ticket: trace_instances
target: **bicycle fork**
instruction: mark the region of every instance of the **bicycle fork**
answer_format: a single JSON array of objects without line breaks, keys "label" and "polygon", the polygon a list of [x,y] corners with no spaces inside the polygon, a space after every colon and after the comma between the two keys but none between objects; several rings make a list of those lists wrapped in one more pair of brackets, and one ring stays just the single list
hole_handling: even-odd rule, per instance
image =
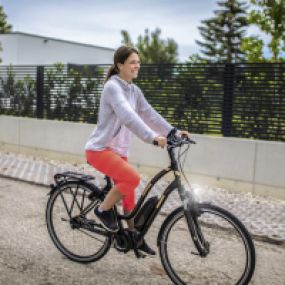
[{"label": "bicycle fork", "polygon": [[201,214],[201,211],[191,192],[187,192],[185,188],[182,184],[179,177],[179,179],[177,179],[178,185],[178,189],[179,195],[183,204],[183,208],[185,217],[187,222],[187,225],[191,235],[193,241],[198,253],[193,252],[193,254],[198,255],[202,257],[206,257],[208,255],[209,251],[209,243],[205,240],[202,232],[199,225],[198,218]]}]

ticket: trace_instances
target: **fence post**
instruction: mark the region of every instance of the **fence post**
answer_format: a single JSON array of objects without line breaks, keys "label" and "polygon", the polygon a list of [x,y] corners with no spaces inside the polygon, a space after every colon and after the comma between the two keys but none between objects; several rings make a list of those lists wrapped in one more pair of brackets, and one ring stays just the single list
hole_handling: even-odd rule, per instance
[{"label": "fence post", "polygon": [[223,87],[224,91],[222,115],[222,134],[225,136],[231,136],[232,134],[232,117],[233,101],[234,85],[234,81],[235,65],[232,63],[227,63],[225,64],[224,75],[224,85]]},{"label": "fence post", "polygon": [[36,117],[39,118],[43,118],[44,112],[44,73],[44,66],[37,66],[37,75],[36,90],[37,94],[36,101]]}]

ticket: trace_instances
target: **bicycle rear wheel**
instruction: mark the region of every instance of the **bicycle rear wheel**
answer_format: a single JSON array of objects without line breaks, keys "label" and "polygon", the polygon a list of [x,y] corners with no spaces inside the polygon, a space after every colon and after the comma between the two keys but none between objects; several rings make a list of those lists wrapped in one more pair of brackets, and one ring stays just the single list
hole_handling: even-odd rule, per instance
[{"label": "bicycle rear wheel", "polygon": [[159,247],[161,260],[165,270],[168,275],[175,284],[198,284],[196,285],[209,284],[240,285],[248,284],[253,274],[255,266],[255,251],[253,242],[248,232],[241,222],[234,216],[225,210],[209,204],[200,204],[201,214],[198,220],[202,234],[207,242],[209,242],[210,250],[209,254],[205,258],[197,254],[197,250],[194,244],[188,228],[184,212],[182,207],[177,209],[170,214],[162,226],[159,236]]},{"label": "bicycle rear wheel", "polygon": [[[85,263],[95,261],[103,257],[108,251],[111,245],[111,238],[104,229],[100,228],[96,222],[93,210],[95,205],[100,202],[99,198],[90,200],[88,197],[92,190],[89,185],[79,181],[67,182],[61,185],[60,188],[51,195],[46,208],[46,220],[48,231],[52,240],[56,246],[65,256],[74,261]],[[97,232],[93,231],[97,228]]]}]

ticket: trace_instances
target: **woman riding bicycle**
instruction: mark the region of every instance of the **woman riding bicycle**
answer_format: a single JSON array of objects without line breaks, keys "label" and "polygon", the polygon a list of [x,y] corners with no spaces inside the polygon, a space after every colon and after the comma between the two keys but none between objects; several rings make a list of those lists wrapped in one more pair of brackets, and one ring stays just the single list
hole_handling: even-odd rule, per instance
[{"label": "woman riding bicycle", "polygon": [[[165,119],[152,108],[145,98],[140,88],[131,81],[137,77],[140,67],[140,61],[138,51],[132,47],[122,46],[116,50],[114,57],[114,65],[109,69],[100,100],[99,112],[97,125],[88,140],[85,147],[87,162],[99,171],[112,178],[115,185],[109,192],[102,203],[95,208],[95,213],[104,228],[109,231],[114,232],[118,231],[118,226],[112,210],[113,206],[122,199],[123,203],[124,214],[127,214],[133,210],[135,206],[135,190],[140,181],[140,175],[128,162],[129,149],[132,139],[132,132],[145,142],[151,144],[155,141],[158,146],[164,148],[167,142],[166,136],[174,128]],[[151,254],[155,254],[144,241],[142,250]],[[130,218],[127,222],[130,230],[134,230],[134,220]],[[185,134],[189,136],[188,131],[179,131],[179,135]]]}]

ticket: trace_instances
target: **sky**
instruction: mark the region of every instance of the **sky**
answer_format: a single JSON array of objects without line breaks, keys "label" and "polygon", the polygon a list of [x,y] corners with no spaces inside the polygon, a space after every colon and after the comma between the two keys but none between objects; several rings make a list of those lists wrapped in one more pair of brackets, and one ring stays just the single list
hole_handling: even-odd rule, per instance
[{"label": "sky", "polygon": [[[0,5],[2,5],[7,16],[7,22],[13,26],[13,31],[17,31],[68,40],[100,46],[113,48],[115,49],[120,46],[122,38],[120,31],[127,30],[135,43],[138,36],[144,34],[144,30],[147,28],[151,31],[158,27],[162,30],[161,38],[165,39],[170,38],[174,39],[178,45],[179,61],[185,61],[191,54],[199,52],[199,47],[194,40],[201,40],[200,34],[198,28],[201,24],[201,20],[206,19],[214,15],[213,11],[218,7],[215,0],[127,0],[45,0],[0,0]],[[261,34],[257,28],[252,27],[247,34]]]}]

